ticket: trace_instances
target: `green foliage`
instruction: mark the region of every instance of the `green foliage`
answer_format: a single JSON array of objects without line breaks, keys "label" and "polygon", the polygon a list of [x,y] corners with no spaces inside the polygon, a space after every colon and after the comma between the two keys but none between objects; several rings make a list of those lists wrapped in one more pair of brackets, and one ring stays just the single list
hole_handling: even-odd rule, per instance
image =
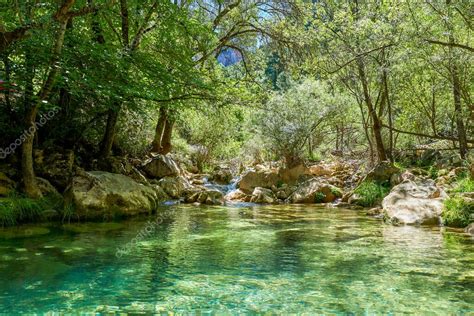
[{"label": "green foliage", "polygon": [[0,199],[0,226],[11,226],[23,222],[27,222],[40,220],[42,217],[42,211],[53,209],[58,209],[62,207],[62,198],[59,196],[49,195],[39,199],[32,199],[18,195],[12,195],[8,197]]},{"label": "green foliage", "polygon": [[444,203],[444,209],[442,215],[443,220],[444,224],[448,226],[459,227],[464,227],[468,225],[473,221],[474,211],[474,202],[471,201],[458,196],[457,196],[446,199]]},{"label": "green foliage", "polygon": [[364,207],[369,207],[374,206],[382,201],[385,196],[390,192],[390,187],[386,184],[381,184],[377,182],[373,181],[364,181],[355,189],[354,193],[359,197],[357,204],[358,204]]},{"label": "green foliage", "polygon": [[453,191],[454,192],[462,193],[465,192],[474,192],[474,180],[467,176],[467,175],[463,177],[462,177],[455,183],[455,187]]},{"label": "green foliage", "polygon": [[322,192],[316,192],[314,198],[314,202],[317,203],[323,203],[325,198],[326,198],[326,195]]}]

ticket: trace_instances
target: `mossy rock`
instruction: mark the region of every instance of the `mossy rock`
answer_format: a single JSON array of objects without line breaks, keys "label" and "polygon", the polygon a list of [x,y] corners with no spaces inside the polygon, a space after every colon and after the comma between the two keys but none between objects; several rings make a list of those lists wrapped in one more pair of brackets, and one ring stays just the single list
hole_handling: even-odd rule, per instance
[{"label": "mossy rock", "polygon": [[16,227],[0,228],[0,239],[4,239],[27,238],[32,237],[49,234],[50,230],[49,229],[45,227],[27,226],[19,226],[21,227]]},{"label": "mossy rock", "polygon": [[125,226],[124,225],[120,223],[108,222],[110,223],[95,223],[73,224],[67,224],[62,226],[62,229],[72,232],[77,233],[101,232],[104,232],[121,229]]}]

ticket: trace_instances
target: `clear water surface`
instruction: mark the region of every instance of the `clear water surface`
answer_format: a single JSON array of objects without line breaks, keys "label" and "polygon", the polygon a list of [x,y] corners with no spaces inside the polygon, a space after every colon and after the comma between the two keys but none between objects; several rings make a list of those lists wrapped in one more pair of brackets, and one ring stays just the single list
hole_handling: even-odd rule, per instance
[{"label": "clear water surface", "polygon": [[474,240],[465,234],[436,227],[392,227],[355,211],[309,206],[202,207],[175,205],[163,209],[158,218],[137,218],[123,222],[106,224],[79,224],[48,226],[25,226],[18,230],[0,230],[0,313],[97,312],[204,314],[348,314],[440,314],[474,315]]}]

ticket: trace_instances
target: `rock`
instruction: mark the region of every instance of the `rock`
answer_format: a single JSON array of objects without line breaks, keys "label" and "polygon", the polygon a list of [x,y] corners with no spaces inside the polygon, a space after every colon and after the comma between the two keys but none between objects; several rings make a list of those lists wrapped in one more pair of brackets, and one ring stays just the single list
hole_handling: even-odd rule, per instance
[{"label": "rock", "polygon": [[260,187],[256,187],[252,193],[251,197],[250,202],[254,203],[258,203],[271,204],[276,202],[276,198],[272,191],[272,190]]},{"label": "rock", "polygon": [[35,174],[39,177],[43,178],[49,181],[54,187],[60,191],[64,191],[71,181],[73,173],[75,155],[72,150],[67,150],[63,152],[55,152],[49,153],[42,150],[35,150]]},{"label": "rock", "polygon": [[197,203],[211,205],[220,205],[224,204],[224,198],[222,192],[215,190],[209,190],[203,187],[196,187],[192,188],[187,188],[183,194],[185,203]]},{"label": "rock", "polygon": [[378,216],[383,213],[383,209],[379,207],[374,207],[376,208],[369,209],[366,214],[369,216]]},{"label": "rock", "polygon": [[299,165],[291,168],[283,168],[279,169],[278,175],[279,175],[281,181],[288,184],[293,184],[297,182],[301,177],[311,175],[310,171],[307,167],[302,164]]},{"label": "rock", "polygon": [[233,177],[233,175],[230,169],[228,168],[217,168],[211,176],[210,179],[212,181],[219,184],[228,184],[232,181]]},{"label": "rock", "polygon": [[282,181],[277,173],[269,170],[263,170],[261,171],[249,171],[245,173],[237,184],[238,188],[242,191],[247,194],[251,194],[256,187],[271,188],[273,185],[278,186]]},{"label": "rock", "polygon": [[143,185],[124,175],[98,171],[81,172],[73,178],[72,183],[66,194],[66,199],[73,203],[76,211],[79,216],[87,218],[97,218],[102,217],[106,214],[123,215],[133,215],[141,213],[150,213],[155,210],[159,202],[163,201],[161,193],[152,187]]},{"label": "rock", "polygon": [[474,223],[469,224],[465,229],[465,232],[471,235],[472,236],[474,236]]},{"label": "rock", "polygon": [[0,196],[6,196],[13,192],[15,188],[15,182],[9,178],[2,172],[0,172]]},{"label": "rock", "polygon": [[43,195],[56,195],[60,196],[60,194],[56,189],[48,180],[38,177],[36,177],[36,180],[38,187]]},{"label": "rock", "polygon": [[431,165],[437,160],[442,158],[442,156],[439,150],[435,149],[428,149],[424,151],[423,152],[420,158],[419,163],[421,163],[422,166],[427,166]]},{"label": "rock", "polygon": [[179,176],[177,177],[166,177],[161,179],[158,183],[158,184],[164,191],[168,195],[172,198],[177,199],[179,199],[186,188],[187,189],[191,187],[190,183],[183,177]]},{"label": "rock", "polygon": [[145,172],[150,178],[155,178],[160,179],[166,177],[172,177],[180,175],[180,170],[177,164],[171,157],[163,155],[157,155],[148,159],[143,163],[142,168]]},{"label": "rock", "polygon": [[318,165],[314,165],[309,167],[309,173],[314,176],[328,176],[332,174],[333,172],[327,165],[319,164]]},{"label": "rock", "polygon": [[296,189],[296,187],[294,186],[287,186],[286,184],[276,189],[275,193],[276,197],[281,200],[286,200]]},{"label": "rock", "polygon": [[375,181],[380,183],[383,182],[388,181],[391,179],[392,175],[397,173],[400,172],[400,169],[394,166],[394,165],[387,161],[382,161],[384,162],[381,162],[370,171],[369,172],[360,182],[361,183],[365,181]]},{"label": "rock", "polygon": [[234,190],[228,193],[225,197],[226,200],[235,201],[245,201],[250,200],[250,199],[247,194],[246,194],[242,191],[239,189],[235,190]]},{"label": "rock", "polygon": [[342,193],[340,189],[334,186],[327,183],[322,182],[317,179],[310,179],[300,184],[297,188],[291,195],[287,200],[291,203],[327,203],[335,201],[338,198],[342,197]]},{"label": "rock", "polygon": [[415,224],[423,225],[436,224],[440,224],[440,218],[443,208],[443,201],[449,196],[431,180],[427,180],[416,182],[410,180],[406,180],[392,189],[389,195],[384,198],[382,205],[384,212],[384,218],[386,221],[396,225],[401,224],[406,224],[410,225]]},{"label": "rock", "polygon": [[406,170],[405,171],[393,174],[392,175],[390,178],[390,182],[391,186],[395,186],[405,181],[406,180],[415,180],[416,176],[410,172]]}]

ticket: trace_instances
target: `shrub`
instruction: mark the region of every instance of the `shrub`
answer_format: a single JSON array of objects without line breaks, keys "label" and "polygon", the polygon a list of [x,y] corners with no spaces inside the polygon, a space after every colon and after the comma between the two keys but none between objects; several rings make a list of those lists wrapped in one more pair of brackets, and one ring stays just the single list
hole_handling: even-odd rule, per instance
[{"label": "shrub", "polygon": [[444,201],[444,209],[442,215],[443,220],[444,224],[448,226],[459,227],[464,227],[469,225],[472,220],[472,216],[474,216],[474,202],[469,201],[458,196],[454,196]]},{"label": "shrub", "polygon": [[388,184],[383,183],[383,184],[373,181],[365,181],[360,184],[355,190],[354,192],[359,198],[356,203],[361,206],[366,207],[370,207],[375,205],[381,202],[384,197],[389,193],[390,189]]}]

